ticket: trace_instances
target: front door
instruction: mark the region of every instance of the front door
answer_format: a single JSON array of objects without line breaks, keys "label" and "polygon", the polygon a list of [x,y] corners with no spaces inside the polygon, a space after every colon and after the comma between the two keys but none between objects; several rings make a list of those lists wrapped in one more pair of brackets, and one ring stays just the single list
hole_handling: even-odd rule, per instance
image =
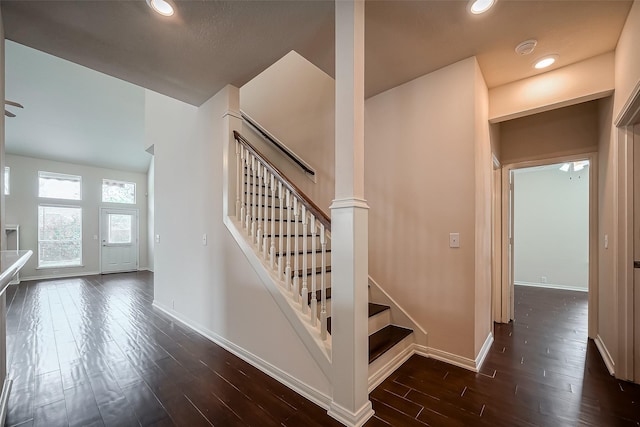
[{"label": "front door", "polygon": [[101,274],[110,273],[132,271],[138,270],[138,211],[135,209],[123,209],[101,208]]}]

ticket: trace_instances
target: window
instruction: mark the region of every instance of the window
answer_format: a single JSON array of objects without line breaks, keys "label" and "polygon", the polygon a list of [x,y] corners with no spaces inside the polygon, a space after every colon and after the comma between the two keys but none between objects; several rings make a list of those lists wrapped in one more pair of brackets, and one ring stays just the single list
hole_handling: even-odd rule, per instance
[{"label": "window", "polygon": [[5,167],[4,172],[4,195],[10,195],[10,167]]},{"label": "window", "polygon": [[136,204],[136,184],[131,182],[126,182],[107,179],[103,179],[102,190],[102,203],[117,203]]},{"label": "window", "polygon": [[44,198],[49,198],[75,200],[81,200],[81,176],[61,174],[49,172],[39,171],[39,197]]},{"label": "window", "polygon": [[108,214],[108,244],[130,244],[132,241],[132,215],[128,214]]},{"label": "window", "polygon": [[82,209],[78,207],[48,206],[41,204],[38,208],[38,268],[80,266],[82,262]]}]

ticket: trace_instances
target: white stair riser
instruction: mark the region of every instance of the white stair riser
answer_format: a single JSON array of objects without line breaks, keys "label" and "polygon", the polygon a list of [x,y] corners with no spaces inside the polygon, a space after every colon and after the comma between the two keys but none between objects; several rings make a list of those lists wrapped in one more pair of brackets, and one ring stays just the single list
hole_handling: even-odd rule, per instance
[{"label": "white stair riser", "polygon": [[389,309],[388,309],[368,318],[368,330],[369,336],[376,332],[391,324],[391,313]]},{"label": "white stair riser", "polygon": [[[286,254],[287,250],[287,240],[290,240],[290,251],[295,252],[296,239],[298,243],[298,251],[302,251],[304,243],[304,236],[296,236],[298,237],[291,236],[293,237],[283,238],[282,245],[283,253]],[[307,236],[307,250],[312,250],[312,243],[313,237]],[[279,245],[280,237],[275,237],[274,239],[275,249],[276,253],[279,252]],[[316,251],[321,249],[319,237],[316,236]],[[328,266],[330,263],[330,252],[326,252],[326,262]],[[326,244],[326,248],[328,251],[331,247],[331,243],[329,240]],[[267,237],[268,241],[268,248],[271,244],[271,237]],[[318,261],[318,268],[321,264]]]},{"label": "white stair riser", "polygon": [[[307,268],[312,268],[312,259],[315,258],[316,262],[316,267],[319,268],[321,267],[322,255],[321,253],[314,254],[299,255],[299,268],[303,269],[302,268],[303,264],[303,258],[306,258],[307,264]],[[327,251],[326,256],[326,266],[331,266],[331,253]],[[291,260],[292,265],[296,262],[292,255]],[[286,256],[283,261],[286,266]]]}]

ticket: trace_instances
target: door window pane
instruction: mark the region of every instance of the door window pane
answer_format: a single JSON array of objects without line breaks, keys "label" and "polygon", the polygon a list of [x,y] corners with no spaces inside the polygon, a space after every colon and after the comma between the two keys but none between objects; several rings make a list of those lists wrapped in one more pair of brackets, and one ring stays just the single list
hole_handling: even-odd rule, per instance
[{"label": "door window pane", "polygon": [[108,244],[130,244],[132,241],[132,232],[131,228],[132,224],[132,216],[125,214],[108,214]]},{"label": "door window pane", "polygon": [[82,209],[78,207],[42,206],[38,206],[38,267],[59,267],[78,266],[82,264]]}]

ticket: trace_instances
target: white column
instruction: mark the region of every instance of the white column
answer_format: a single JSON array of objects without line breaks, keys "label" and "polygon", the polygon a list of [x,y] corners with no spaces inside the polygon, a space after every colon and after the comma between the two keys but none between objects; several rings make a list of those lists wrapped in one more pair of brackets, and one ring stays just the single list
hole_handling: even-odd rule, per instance
[{"label": "white column", "polygon": [[350,426],[360,426],[374,414],[368,396],[368,327],[367,323],[368,301],[368,208],[364,196],[364,0],[336,0],[336,79],[335,198],[331,207],[332,231],[332,309],[332,348],[333,394],[329,415]]}]

